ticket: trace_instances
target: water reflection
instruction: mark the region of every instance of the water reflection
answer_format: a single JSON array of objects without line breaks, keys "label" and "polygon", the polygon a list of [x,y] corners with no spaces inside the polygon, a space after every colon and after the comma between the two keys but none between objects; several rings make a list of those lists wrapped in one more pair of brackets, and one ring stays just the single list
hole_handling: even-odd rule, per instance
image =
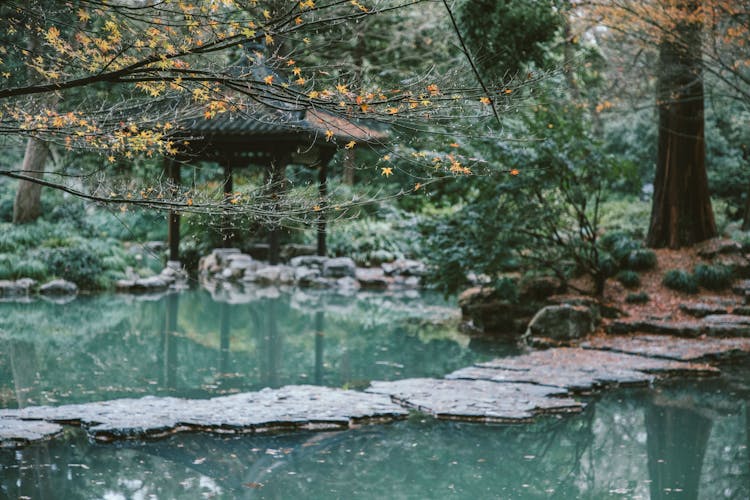
[{"label": "water reflection", "polygon": [[414,419],[389,425],[366,426],[351,431],[223,438],[198,434],[178,436],[164,441],[103,445],[89,444],[80,433],[72,433],[68,439],[26,449],[20,452],[0,451],[0,496],[44,498],[149,498],[199,498],[210,495],[219,498],[485,498],[535,499],[540,498],[640,498],[645,499],[696,498],[747,498],[750,493],[746,395],[732,395],[732,388],[709,384],[672,386],[655,395],[651,390],[628,390],[606,394],[579,416],[543,419],[531,425],[511,426],[440,422],[429,419]]},{"label": "water reflection", "polygon": [[290,384],[308,383],[363,388],[373,379],[393,379],[411,376],[439,376],[478,360],[488,359],[496,353],[469,347],[468,339],[459,334],[454,322],[434,321],[454,315],[456,310],[440,298],[428,295],[403,297],[374,293],[348,297],[325,291],[309,292],[260,289],[248,296],[225,295],[214,298],[206,291],[194,291],[157,297],[104,296],[82,297],[65,305],[44,302],[26,303],[0,303],[0,407],[7,407],[89,401],[154,394],[202,397]]}]

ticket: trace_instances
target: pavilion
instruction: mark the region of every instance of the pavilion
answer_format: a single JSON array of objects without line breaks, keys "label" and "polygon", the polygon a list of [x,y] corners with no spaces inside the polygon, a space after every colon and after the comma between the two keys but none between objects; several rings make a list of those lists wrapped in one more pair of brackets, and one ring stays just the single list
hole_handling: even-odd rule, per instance
[{"label": "pavilion", "polygon": [[[203,117],[184,120],[181,125],[183,133],[191,137],[186,151],[177,158],[165,159],[165,170],[168,177],[175,186],[179,185],[181,165],[194,162],[209,161],[218,163],[223,171],[224,193],[234,192],[233,171],[243,168],[259,167],[264,169],[275,189],[283,189],[287,166],[291,164],[303,165],[318,170],[318,187],[320,198],[325,201],[327,194],[328,165],[336,152],[343,144],[354,141],[359,145],[381,145],[387,137],[388,133],[361,122],[349,120],[318,109],[291,110],[279,109],[263,106],[261,110],[241,115],[226,112],[209,119]],[[170,211],[168,224],[169,260],[179,261],[180,225],[180,214],[176,211]],[[317,255],[326,256],[326,210],[319,210],[317,222]],[[273,227],[269,233],[269,246],[268,259],[271,264],[278,264],[280,256],[280,231]]]}]

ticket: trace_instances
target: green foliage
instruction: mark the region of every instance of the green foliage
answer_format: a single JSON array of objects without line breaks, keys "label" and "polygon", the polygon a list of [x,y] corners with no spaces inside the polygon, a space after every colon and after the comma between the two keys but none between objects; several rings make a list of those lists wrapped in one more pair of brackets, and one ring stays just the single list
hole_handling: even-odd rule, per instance
[{"label": "green foliage", "polygon": [[629,270],[624,270],[617,273],[616,279],[624,286],[628,288],[636,288],[641,285],[639,276],[636,272]]},{"label": "green foliage", "polygon": [[628,233],[621,231],[615,231],[613,232],[608,232],[599,239],[599,244],[603,250],[607,251],[617,263],[618,267],[625,263],[632,252],[642,249],[642,243],[633,239]]},{"label": "green foliage", "polygon": [[646,303],[650,301],[650,296],[645,292],[640,292],[636,293],[629,293],[626,297],[625,302],[632,304],[642,304]]},{"label": "green foliage", "polygon": [[555,2],[548,0],[529,1],[525,0],[464,0],[459,5],[457,12],[461,32],[484,74],[491,78],[498,79],[516,74],[527,64],[543,65],[546,55],[546,47],[554,38],[560,27],[561,15],[555,9]]},{"label": "green foliage", "polygon": [[710,290],[719,290],[724,289],[730,286],[732,281],[732,271],[729,267],[721,265],[712,265],[700,264],[695,266],[694,271],[694,276],[699,285]]},{"label": "green foliage", "polygon": [[327,243],[330,255],[339,256],[349,256],[360,265],[375,265],[401,258],[416,258],[420,256],[421,252],[418,228],[421,220],[418,216],[408,214],[397,209],[384,207],[384,212],[380,214],[380,218],[368,217],[349,220],[331,224],[329,228]]},{"label": "green foliage", "polygon": [[670,270],[665,273],[662,282],[663,285],[670,289],[690,294],[694,294],[698,292],[698,284],[695,278],[690,274],[683,270]]},{"label": "green foliage", "polygon": [[494,281],[492,285],[495,291],[495,295],[498,299],[512,303],[517,303],[519,298],[519,288],[517,280],[507,277],[502,277]]},{"label": "green foliage", "polygon": [[657,265],[657,258],[655,252],[649,249],[635,249],[628,254],[625,260],[625,267],[632,270],[636,270],[640,271],[652,269]]}]

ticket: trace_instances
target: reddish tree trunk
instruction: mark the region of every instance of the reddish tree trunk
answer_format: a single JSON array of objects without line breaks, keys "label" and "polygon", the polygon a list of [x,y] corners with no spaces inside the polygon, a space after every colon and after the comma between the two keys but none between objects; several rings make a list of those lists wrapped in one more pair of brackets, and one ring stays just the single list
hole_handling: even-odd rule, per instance
[{"label": "reddish tree trunk", "polygon": [[[657,105],[659,116],[659,128],[658,151],[653,203],[647,245],[656,248],[664,247],[677,248],[690,245],[716,236],[717,232],[709,194],[705,161],[704,118],[704,98],[701,56],[701,25],[694,23],[682,22],[661,40],[660,47]],[[692,10],[700,6],[700,2],[687,2],[683,8]]]}]

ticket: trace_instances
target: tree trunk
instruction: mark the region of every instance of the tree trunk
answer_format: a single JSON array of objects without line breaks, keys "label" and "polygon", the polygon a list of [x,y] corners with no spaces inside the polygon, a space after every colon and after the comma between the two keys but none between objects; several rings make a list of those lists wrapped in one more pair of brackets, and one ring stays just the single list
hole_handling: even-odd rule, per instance
[{"label": "tree trunk", "polygon": [[[647,245],[656,248],[664,247],[677,248],[690,245],[716,236],[717,232],[709,194],[705,161],[704,118],[704,97],[701,55],[702,50],[701,25],[694,22],[681,21],[660,43],[660,54],[657,96],[659,123],[658,152],[653,202]],[[701,5],[699,1],[689,1],[683,4],[686,17]]]},{"label": "tree trunk", "polygon": [[[31,181],[25,180],[20,180],[14,201],[13,214],[13,223],[17,224],[21,224],[35,221],[41,214],[41,185]],[[29,138],[26,149],[22,167],[22,173],[29,177],[38,178],[42,178],[49,151],[46,143],[36,138]]]}]

